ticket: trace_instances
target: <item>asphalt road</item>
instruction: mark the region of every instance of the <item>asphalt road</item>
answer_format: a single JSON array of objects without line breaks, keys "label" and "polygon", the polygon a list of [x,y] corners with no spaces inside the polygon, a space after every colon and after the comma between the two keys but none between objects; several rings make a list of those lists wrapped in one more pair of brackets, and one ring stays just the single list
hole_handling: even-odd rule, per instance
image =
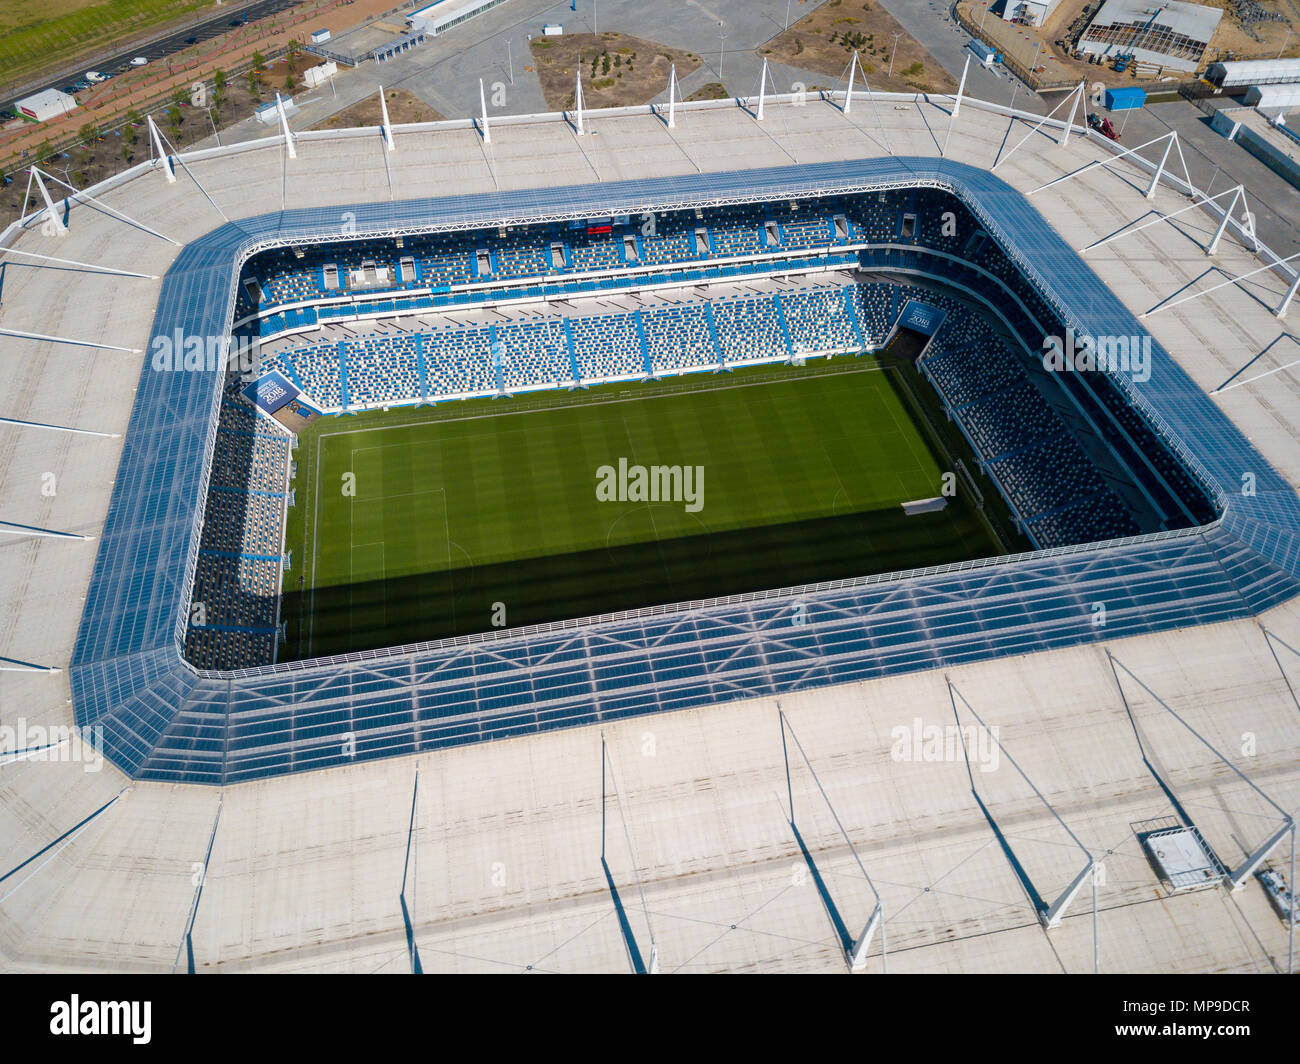
[{"label": "asphalt road", "polygon": [[114,53],[109,57],[86,63],[86,67],[74,75],[67,75],[5,99],[0,105],[0,109],[12,107],[16,100],[50,88],[65,88],[70,84],[84,80],[86,69],[115,75],[128,69],[132,58],[142,56],[154,63],[201,42],[209,40],[229,31],[235,22],[251,22],[294,6],[302,0],[257,0],[241,7],[231,4],[214,16],[200,23]]}]

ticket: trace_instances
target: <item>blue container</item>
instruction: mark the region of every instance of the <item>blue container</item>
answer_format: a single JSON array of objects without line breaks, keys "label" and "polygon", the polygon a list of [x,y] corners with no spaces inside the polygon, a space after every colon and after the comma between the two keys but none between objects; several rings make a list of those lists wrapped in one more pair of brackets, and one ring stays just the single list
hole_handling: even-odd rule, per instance
[{"label": "blue container", "polygon": [[1105,107],[1112,112],[1134,109],[1139,109],[1144,105],[1146,97],[1146,90],[1140,87],[1123,87],[1105,90]]}]

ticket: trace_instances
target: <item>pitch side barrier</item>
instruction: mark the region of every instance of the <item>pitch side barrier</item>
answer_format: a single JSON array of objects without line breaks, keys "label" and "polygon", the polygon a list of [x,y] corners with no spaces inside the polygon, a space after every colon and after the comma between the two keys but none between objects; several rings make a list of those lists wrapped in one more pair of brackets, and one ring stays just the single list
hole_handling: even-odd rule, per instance
[{"label": "pitch side barrier", "polygon": [[[1163,349],[1153,341],[1151,378],[1128,388],[1191,460],[1218,502],[1221,516],[1201,528],[908,573],[644,610],[452,642],[390,649],[225,673],[199,672],[182,659],[180,650],[220,396],[219,372],[154,373],[146,359],[69,672],[77,724],[104,725],[104,754],[134,778],[220,784],[544,730],[1121,637],[1254,615],[1300,592],[1300,498]],[[1140,335],[1139,322],[1020,194],[990,173],[949,159],[886,156],[864,160],[469,196],[284,211],[228,223],[183,248],[163,282],[153,334],[217,335],[230,325],[240,265],[259,249],[336,238],[338,209],[356,214],[354,239],[622,213],[845,194],[916,185],[950,190],[970,208],[1065,321],[1092,335]],[[1252,494],[1241,491],[1243,473],[1252,477]]]}]

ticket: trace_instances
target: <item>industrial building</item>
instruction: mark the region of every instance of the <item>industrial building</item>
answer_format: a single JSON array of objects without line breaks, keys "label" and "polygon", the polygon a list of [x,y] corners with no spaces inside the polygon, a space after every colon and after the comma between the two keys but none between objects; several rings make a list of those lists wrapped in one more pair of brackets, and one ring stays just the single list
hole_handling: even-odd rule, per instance
[{"label": "industrial building", "polygon": [[1126,56],[1137,62],[1143,62],[1178,70],[1194,71],[1199,65],[1224,13],[1217,8],[1173,0],[1157,5],[1148,0],[1106,0],[1079,40],[1079,51],[1112,59]]}]

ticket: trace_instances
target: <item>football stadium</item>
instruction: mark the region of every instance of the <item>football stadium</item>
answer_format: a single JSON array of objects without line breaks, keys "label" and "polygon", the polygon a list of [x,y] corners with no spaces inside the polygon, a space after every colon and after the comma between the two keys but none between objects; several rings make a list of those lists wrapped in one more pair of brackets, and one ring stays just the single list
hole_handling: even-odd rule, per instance
[{"label": "football stadium", "polygon": [[639,107],[300,133],[207,150],[155,157],[84,193],[33,169],[27,213],[3,235],[1,456],[3,707],[21,726],[0,763],[0,965],[16,970],[262,971],[1291,971],[1295,810],[1300,803],[1300,396],[1288,323],[1300,273],[1258,240],[1242,197],[1211,196],[1191,184],[1175,132],[1138,152],[1087,129],[1074,92],[1048,117],[957,96],[850,90]]}]

